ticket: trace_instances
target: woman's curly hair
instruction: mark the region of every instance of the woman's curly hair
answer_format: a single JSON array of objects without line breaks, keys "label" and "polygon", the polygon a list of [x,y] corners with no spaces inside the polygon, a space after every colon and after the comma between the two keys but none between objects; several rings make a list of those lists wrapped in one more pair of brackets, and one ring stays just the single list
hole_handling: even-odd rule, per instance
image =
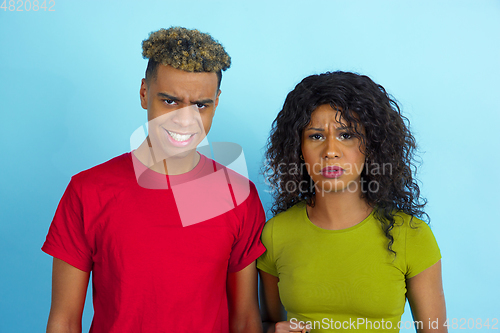
[{"label": "woman's curly hair", "polygon": [[[361,187],[362,195],[372,207],[376,207],[375,216],[382,224],[383,231],[388,239],[388,250],[395,253],[392,249],[393,239],[391,232],[396,222],[395,217],[398,210],[415,217],[428,217],[423,210],[426,200],[420,198],[420,189],[412,174],[416,172],[414,153],[416,142],[409,130],[409,120],[402,115],[397,102],[390,97],[383,87],[373,82],[369,77],[353,73],[337,71],[306,77],[288,94],[283,107],[273,123],[270,137],[267,142],[266,161],[264,172],[271,186],[274,199],[274,203],[271,210],[274,215],[288,209],[299,202],[304,201],[309,205],[314,206],[315,194],[315,187],[301,159],[301,138],[303,130],[310,122],[312,112],[318,107],[326,104],[339,111],[342,118],[355,131],[354,135],[360,138],[366,159],[361,176]],[[378,183],[378,188],[368,185],[374,182]],[[305,188],[300,185],[304,183],[308,184]],[[364,128],[364,135],[359,125]]]}]

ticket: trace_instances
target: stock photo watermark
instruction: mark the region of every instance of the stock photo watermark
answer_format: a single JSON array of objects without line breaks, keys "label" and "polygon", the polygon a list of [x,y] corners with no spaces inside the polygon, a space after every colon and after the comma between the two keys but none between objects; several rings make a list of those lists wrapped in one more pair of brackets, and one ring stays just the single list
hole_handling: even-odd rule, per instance
[{"label": "stock photo watermark", "polygon": [[[310,164],[303,162],[301,163],[279,163],[276,168],[269,168],[265,174],[265,182],[269,187],[266,192],[284,191],[290,193],[308,193],[314,188],[317,194],[323,195],[329,192],[340,190],[347,192],[357,192],[360,187],[371,192],[378,192],[380,188],[379,182],[375,180],[368,180],[362,177],[359,182],[349,181],[344,181],[340,176],[345,176],[360,175],[364,168],[368,175],[375,176],[393,175],[393,167],[391,163],[385,163],[381,164],[373,163],[368,166],[355,164],[343,163],[342,168],[338,167],[340,171],[338,177],[333,177],[328,179],[314,180],[315,175],[320,175],[324,167],[321,163]],[[269,180],[277,175],[280,179],[278,190],[275,184],[272,184]],[[310,175],[307,180],[304,177],[308,169],[314,173],[312,178]],[[266,165],[271,165],[268,160]],[[297,177],[303,180],[297,181]]]},{"label": "stock photo watermark", "polygon": [[300,321],[296,318],[290,318],[291,329],[301,329],[305,327],[309,329],[340,330],[388,330],[396,328],[399,329],[415,329],[419,330],[428,329],[437,329],[441,326],[445,326],[449,329],[457,330],[469,330],[473,329],[480,330],[498,330],[498,318],[489,318],[485,319],[479,318],[447,318],[444,323],[440,323],[439,319],[430,320],[425,323],[422,321],[399,321],[395,324],[391,321],[382,319],[378,320],[371,320],[367,318],[358,318],[341,321],[330,318],[324,318],[320,321]]}]

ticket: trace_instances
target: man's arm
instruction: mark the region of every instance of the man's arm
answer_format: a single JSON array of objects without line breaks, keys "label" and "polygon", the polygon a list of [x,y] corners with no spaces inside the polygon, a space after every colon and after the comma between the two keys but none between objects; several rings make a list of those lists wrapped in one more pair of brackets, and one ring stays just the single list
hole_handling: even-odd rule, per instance
[{"label": "man's arm", "polygon": [[47,327],[47,333],[71,333],[76,332],[80,333],[82,331],[81,322],[90,273],[82,271],[59,259],[54,258],[53,263],[52,286],[52,302]]},{"label": "man's arm", "polygon": [[437,332],[447,332],[447,327],[443,326],[446,320],[446,314],[444,294],[442,285],[441,266],[441,261],[438,261],[437,263],[411,278],[407,280],[407,296],[415,322],[421,322],[424,324],[420,327],[416,327],[418,333]]},{"label": "man's arm", "polygon": [[229,313],[229,325],[231,333],[245,332],[254,333],[262,333],[262,327],[259,312],[257,290],[257,275],[256,264],[255,261],[240,271],[232,273],[228,273],[227,282],[227,289]]}]

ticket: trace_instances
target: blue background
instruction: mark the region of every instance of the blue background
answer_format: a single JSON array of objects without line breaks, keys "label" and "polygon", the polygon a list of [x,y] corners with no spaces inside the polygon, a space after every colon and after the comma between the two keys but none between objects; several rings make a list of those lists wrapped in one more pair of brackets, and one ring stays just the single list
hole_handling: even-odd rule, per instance
[{"label": "blue background", "polygon": [[[224,74],[221,99],[209,138],[210,142],[227,141],[238,143],[243,147],[251,178],[257,185],[265,207],[269,208],[270,198],[259,170],[263,160],[263,149],[271,124],[289,91],[305,76],[329,70],[347,70],[369,75],[399,100],[418,141],[423,162],[419,175],[432,226],[443,255],[443,278],[449,318],[500,318],[498,277],[500,273],[498,208],[500,183],[497,169],[499,165],[500,55],[500,0],[400,1],[217,1],[80,1],[56,0],[52,12],[42,10],[17,12],[0,9],[0,114],[1,118],[0,209],[0,332],[40,332],[44,330],[50,305],[51,258],[40,250],[56,207],[71,175],[129,150],[131,133],[146,121],[146,114],[139,104],[139,87],[147,62],[141,56],[141,42],[152,31],[175,24],[208,32],[221,42],[232,57],[232,67]],[[89,296],[84,316],[84,331],[88,330],[92,314]],[[402,319],[411,319],[408,310]]]}]

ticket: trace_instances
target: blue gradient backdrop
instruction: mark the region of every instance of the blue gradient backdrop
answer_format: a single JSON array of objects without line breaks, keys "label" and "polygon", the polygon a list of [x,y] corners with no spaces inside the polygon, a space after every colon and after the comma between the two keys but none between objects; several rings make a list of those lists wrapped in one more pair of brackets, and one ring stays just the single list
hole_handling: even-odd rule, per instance
[{"label": "blue gradient backdrop", "polygon": [[[0,208],[0,332],[43,332],[50,307],[51,259],[40,250],[56,207],[71,175],[129,150],[129,139],[132,132],[146,121],[145,111],[140,108],[138,90],[147,63],[141,56],[141,42],[152,30],[177,25],[209,32],[225,46],[233,60],[232,67],[223,75],[221,100],[208,140],[236,142],[243,147],[251,178],[257,185],[265,206],[269,208],[270,200],[264,180],[259,174],[265,142],[272,122],[289,91],[305,76],[329,70],[349,70],[369,75],[399,100],[419,143],[423,163],[419,177],[432,221],[431,225],[442,250],[444,284],[449,318],[500,318],[498,277],[500,273],[498,207],[500,182],[496,168],[499,164],[500,56],[500,0],[396,1],[353,0],[349,1],[117,1],[54,0],[54,11],[12,11],[0,9],[0,115],[1,119]],[[89,296],[84,316],[84,331],[88,331],[92,314]],[[403,320],[412,318],[407,310]]]}]

